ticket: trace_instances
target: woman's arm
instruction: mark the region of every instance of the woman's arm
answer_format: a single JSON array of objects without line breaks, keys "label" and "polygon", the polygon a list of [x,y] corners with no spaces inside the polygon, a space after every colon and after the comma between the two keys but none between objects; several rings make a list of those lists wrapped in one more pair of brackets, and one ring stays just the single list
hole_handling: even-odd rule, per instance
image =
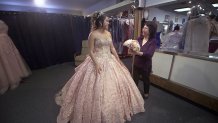
[{"label": "woman's arm", "polygon": [[95,35],[91,32],[88,38],[89,53],[89,54],[92,60],[93,61],[96,68],[96,72],[99,73],[100,73],[101,69],[97,62],[95,57],[94,54],[94,36],[92,35]]},{"label": "woman's arm", "polygon": [[[121,60],[120,59],[116,51],[112,42],[111,41],[110,48],[111,52],[115,57],[119,63],[123,66],[125,66]],[[110,33],[109,34],[112,40],[112,37]]]},{"label": "woman's arm", "polygon": [[[119,62],[120,60],[120,59],[116,51],[112,42],[110,44],[110,50],[111,52],[115,57]],[[112,39],[111,33],[110,35],[111,39]]]},{"label": "woman's arm", "polygon": [[120,60],[120,59],[114,47],[112,42],[111,41],[110,48],[111,52],[115,57],[119,62]]}]

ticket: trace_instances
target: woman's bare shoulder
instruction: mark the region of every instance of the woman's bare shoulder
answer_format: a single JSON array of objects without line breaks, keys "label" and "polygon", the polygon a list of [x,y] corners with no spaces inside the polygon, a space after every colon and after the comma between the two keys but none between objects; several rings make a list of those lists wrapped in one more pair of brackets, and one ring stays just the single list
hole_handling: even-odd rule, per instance
[{"label": "woman's bare shoulder", "polygon": [[97,31],[95,30],[91,32],[90,31],[89,38],[93,37],[91,38],[95,38],[97,34]]},{"label": "woman's bare shoulder", "polygon": [[108,31],[106,31],[106,34],[110,36],[111,36],[111,33]]}]

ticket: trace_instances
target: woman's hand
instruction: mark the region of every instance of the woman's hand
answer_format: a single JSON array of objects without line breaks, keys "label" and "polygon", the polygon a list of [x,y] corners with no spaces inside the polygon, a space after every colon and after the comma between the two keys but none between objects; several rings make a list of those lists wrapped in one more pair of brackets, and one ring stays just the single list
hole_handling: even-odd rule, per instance
[{"label": "woman's hand", "polygon": [[130,53],[128,54],[135,55],[136,55],[136,51],[135,51],[131,49],[130,48],[128,52]]},{"label": "woman's hand", "polygon": [[137,51],[135,51],[131,49],[129,49],[129,53],[133,55],[135,55],[142,56],[143,54],[143,52]]},{"label": "woman's hand", "polygon": [[97,64],[95,66],[96,70],[96,74],[100,74],[102,70],[100,66]]},{"label": "woman's hand", "polygon": [[134,55],[133,52],[133,50],[132,49],[128,49],[128,53],[132,55]]}]

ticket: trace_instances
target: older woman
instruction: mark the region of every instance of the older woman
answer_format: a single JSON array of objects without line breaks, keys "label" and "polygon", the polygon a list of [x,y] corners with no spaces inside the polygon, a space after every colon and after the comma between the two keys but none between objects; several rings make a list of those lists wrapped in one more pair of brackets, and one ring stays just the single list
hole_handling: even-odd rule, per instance
[{"label": "older woman", "polygon": [[155,35],[156,33],[156,26],[154,22],[146,22],[142,29],[142,34],[138,39],[138,41],[140,45],[140,51],[135,52],[133,51],[129,51],[133,53],[132,54],[136,55],[135,58],[133,72],[133,77],[136,84],[137,85],[141,75],[142,79],[142,80],[144,84],[144,94],[141,95],[145,98],[147,98],[149,94],[149,89],[150,83],[149,76],[151,72],[152,68],[152,57],[155,51],[156,47]]}]

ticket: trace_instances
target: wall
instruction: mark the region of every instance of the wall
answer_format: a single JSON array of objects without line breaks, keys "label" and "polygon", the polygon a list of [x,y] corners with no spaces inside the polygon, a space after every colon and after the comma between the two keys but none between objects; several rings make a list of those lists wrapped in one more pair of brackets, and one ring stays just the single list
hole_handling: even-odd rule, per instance
[{"label": "wall", "polygon": [[99,2],[96,4],[88,8],[83,11],[83,15],[87,15],[91,14],[96,11],[99,11],[110,6],[114,5],[119,1],[115,0],[104,0],[100,2]]},{"label": "wall", "polygon": [[[165,18],[165,15],[170,15],[170,19],[172,19],[175,24],[182,24],[182,20],[183,18],[187,19],[188,18],[184,15],[180,15],[175,13],[169,12],[162,10],[161,10],[157,8],[149,8],[148,20],[152,20],[155,16],[157,19],[157,21],[162,22],[164,22]],[[178,16],[178,22],[175,22],[175,17]]]}]

